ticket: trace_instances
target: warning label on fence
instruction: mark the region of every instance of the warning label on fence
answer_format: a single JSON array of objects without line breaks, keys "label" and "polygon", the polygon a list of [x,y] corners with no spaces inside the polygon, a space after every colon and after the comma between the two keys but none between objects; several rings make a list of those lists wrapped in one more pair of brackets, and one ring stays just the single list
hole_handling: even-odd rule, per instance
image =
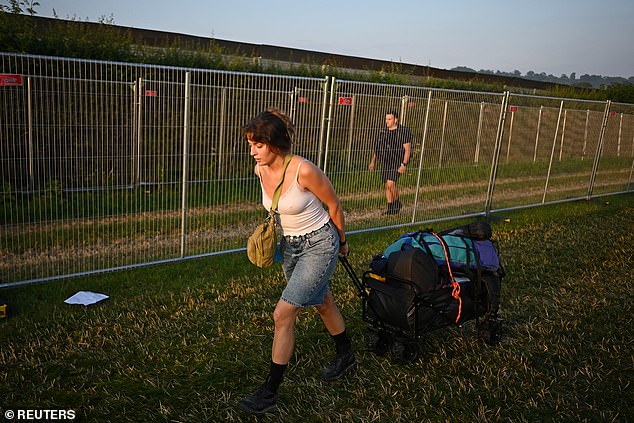
[{"label": "warning label on fence", "polygon": [[0,74],[0,86],[21,86],[23,85],[22,80],[22,75],[18,74]]},{"label": "warning label on fence", "polygon": [[353,101],[353,98],[351,97],[339,97],[339,105],[352,105]]}]

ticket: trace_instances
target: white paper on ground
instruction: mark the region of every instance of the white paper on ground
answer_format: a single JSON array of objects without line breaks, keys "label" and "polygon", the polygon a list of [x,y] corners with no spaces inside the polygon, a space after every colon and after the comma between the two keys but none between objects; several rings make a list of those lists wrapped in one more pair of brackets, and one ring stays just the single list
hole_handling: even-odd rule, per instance
[{"label": "white paper on ground", "polygon": [[80,291],[68,298],[64,302],[68,304],[91,305],[103,300],[109,298],[109,296],[102,294],[97,293],[88,291]]}]

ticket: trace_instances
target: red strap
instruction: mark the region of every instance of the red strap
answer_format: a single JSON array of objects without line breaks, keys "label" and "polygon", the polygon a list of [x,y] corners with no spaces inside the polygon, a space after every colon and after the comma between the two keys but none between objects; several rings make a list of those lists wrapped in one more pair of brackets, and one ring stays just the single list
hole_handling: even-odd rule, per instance
[{"label": "red strap", "polygon": [[460,285],[455,281],[450,264],[448,252],[446,248],[445,243],[436,233],[429,232],[438,239],[443,249],[448,270],[451,282],[452,290],[452,294],[453,298],[457,299],[459,303],[459,307],[458,314],[456,319],[456,323],[458,323],[461,316],[462,306],[462,300],[460,294]]}]

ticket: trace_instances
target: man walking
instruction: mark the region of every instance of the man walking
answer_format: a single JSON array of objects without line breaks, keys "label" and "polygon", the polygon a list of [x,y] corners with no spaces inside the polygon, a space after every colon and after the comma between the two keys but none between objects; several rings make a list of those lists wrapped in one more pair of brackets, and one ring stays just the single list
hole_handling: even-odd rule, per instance
[{"label": "man walking", "polygon": [[385,120],[386,124],[386,128],[381,131],[374,143],[373,150],[373,155],[369,167],[369,171],[374,171],[377,158],[381,164],[381,170],[382,180],[385,184],[385,192],[388,205],[384,214],[389,215],[398,214],[402,208],[397,187],[397,182],[400,176],[406,172],[411,153],[412,134],[408,128],[398,124],[398,115],[396,111],[391,111],[386,114]]}]

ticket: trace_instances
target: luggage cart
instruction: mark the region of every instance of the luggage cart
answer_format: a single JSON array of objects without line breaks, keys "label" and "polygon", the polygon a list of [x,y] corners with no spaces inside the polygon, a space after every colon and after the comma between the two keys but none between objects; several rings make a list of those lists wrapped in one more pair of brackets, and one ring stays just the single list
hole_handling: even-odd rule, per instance
[{"label": "luggage cart", "polygon": [[393,360],[399,362],[412,362],[420,355],[419,341],[426,333],[448,326],[459,326],[468,321],[475,320],[478,336],[489,345],[496,345],[501,341],[502,323],[498,315],[501,282],[504,272],[502,268],[493,271],[477,268],[473,270],[465,269],[456,270],[448,266],[441,266],[427,253],[409,250],[403,260],[415,260],[425,264],[416,269],[429,269],[430,278],[435,279],[425,283],[425,287],[415,282],[413,277],[403,277],[388,267],[387,271],[378,272],[371,270],[365,271],[360,279],[345,256],[340,256],[340,261],[355,286],[361,301],[362,320],[368,324],[366,339],[366,348],[380,356],[389,352]]}]

